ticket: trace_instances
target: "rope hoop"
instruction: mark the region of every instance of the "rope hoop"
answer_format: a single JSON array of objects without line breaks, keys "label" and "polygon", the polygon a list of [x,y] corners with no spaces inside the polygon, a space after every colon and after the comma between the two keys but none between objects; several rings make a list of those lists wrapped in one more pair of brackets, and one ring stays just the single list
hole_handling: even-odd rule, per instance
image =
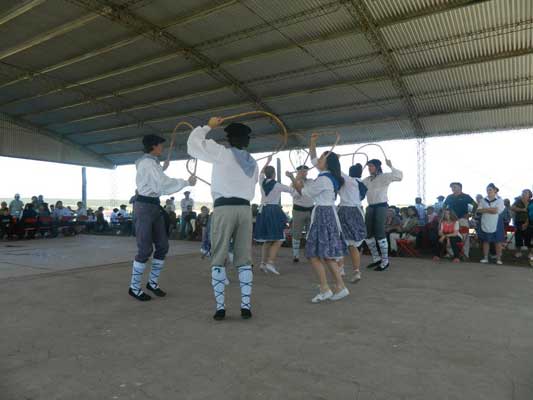
[{"label": "rope hoop", "polygon": [[[327,152],[326,150],[326,158],[330,154],[332,153],[335,148],[339,143],[341,138],[340,134],[337,132],[322,132],[324,133],[319,133],[319,136],[330,136],[334,134],[336,135],[336,137],[335,141],[331,147]],[[297,172],[296,168],[294,165],[289,152],[289,160],[291,164],[291,166],[295,169],[291,172],[295,173]],[[304,164],[306,163],[310,155],[310,154],[307,150],[303,149],[300,149],[307,153],[307,157],[305,160]],[[303,137],[303,135],[299,134],[293,134],[298,136]],[[315,168],[315,166],[313,166],[308,169],[311,170]]]},{"label": "rope hoop", "polygon": [[[191,158],[186,161],[186,169],[189,174],[196,177],[196,179],[210,186],[211,186],[211,183],[210,183],[206,180],[196,175],[198,160],[194,158]],[[191,170],[190,163],[193,162],[194,162],[194,166],[193,170]]]},{"label": "rope hoop", "polygon": [[174,148],[177,134],[177,130],[182,126],[186,126],[190,128],[192,132],[193,128],[194,129],[193,125],[186,121],[181,121],[176,124],[176,125],[172,133],[172,137],[170,145],[168,152],[167,162],[170,162],[171,155]]},{"label": "rope hoop", "polygon": [[[354,159],[356,154],[361,154],[360,150],[366,147],[373,146],[378,147],[382,153],[386,161],[388,158],[382,146],[376,143],[370,143],[361,146],[354,151],[352,158],[352,164],[354,163]],[[368,160],[368,155],[367,157],[367,162]]]},{"label": "rope hoop", "polygon": [[282,151],[287,144],[288,140],[288,133],[287,129],[281,120],[275,115],[269,112],[263,111],[250,111],[229,116],[221,118],[224,122],[237,119],[253,115],[261,115],[266,116],[270,118],[280,127],[282,139],[282,143],[280,145],[275,151],[268,155],[255,160],[259,161],[275,155]]}]

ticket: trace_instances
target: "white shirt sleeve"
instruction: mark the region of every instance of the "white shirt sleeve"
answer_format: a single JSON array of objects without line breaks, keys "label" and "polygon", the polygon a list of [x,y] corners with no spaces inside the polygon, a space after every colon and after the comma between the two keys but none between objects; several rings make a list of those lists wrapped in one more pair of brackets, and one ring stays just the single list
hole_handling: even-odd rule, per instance
[{"label": "white shirt sleeve", "polygon": [[188,181],[181,179],[177,179],[168,177],[163,171],[161,166],[148,159],[142,162],[147,164],[143,166],[143,170],[150,181],[155,183],[156,186],[155,191],[163,195],[168,195],[173,194],[181,190],[189,185]]},{"label": "white shirt sleeve", "polygon": [[392,172],[388,173],[384,173],[383,176],[387,179],[385,180],[389,183],[400,181],[402,181],[403,177],[403,172],[395,168],[391,168]]},{"label": "white shirt sleeve", "polygon": [[225,149],[225,147],[210,139],[206,139],[206,135],[210,132],[211,128],[208,126],[197,126],[191,133],[187,142],[187,151],[190,156],[206,162],[213,163],[219,160],[222,153]]}]

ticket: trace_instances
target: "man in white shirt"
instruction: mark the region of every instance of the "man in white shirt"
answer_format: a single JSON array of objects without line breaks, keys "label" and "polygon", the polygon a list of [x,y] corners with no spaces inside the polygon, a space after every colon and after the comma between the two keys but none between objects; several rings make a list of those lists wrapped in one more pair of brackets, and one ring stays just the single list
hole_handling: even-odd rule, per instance
[{"label": "man in white shirt", "polygon": [[233,263],[238,269],[241,292],[241,318],[246,319],[251,318],[251,297],[253,276],[252,269],[252,215],[250,203],[254,196],[259,173],[257,163],[246,150],[249,144],[251,129],[245,125],[237,123],[230,124],[225,129],[230,147],[226,147],[206,138],[211,129],[218,128],[223,122],[223,118],[210,118],[207,126],[199,126],[192,131],[187,142],[189,156],[213,164],[212,173],[211,190],[214,201],[214,209],[211,223],[212,249],[212,282],[216,303],[215,320],[223,320],[225,316],[225,304],[224,299],[225,285],[229,283],[226,276],[225,261],[228,255],[230,240],[234,242],[234,254]]},{"label": "man in white shirt", "polygon": [[141,285],[142,277],[148,260],[153,253],[152,265],[148,282],[146,288],[159,297],[163,297],[167,294],[160,288],[158,283],[161,271],[164,266],[164,260],[169,248],[168,239],[168,232],[165,221],[165,212],[160,205],[160,196],[172,194],[179,191],[185,187],[196,183],[196,178],[191,176],[188,180],[170,178],[165,174],[158,158],[162,155],[165,139],[156,135],[147,135],[143,137],[144,155],[135,162],[137,171],[136,178],[137,193],[134,204],[136,238],[138,251],[133,263],[131,283],[129,289],[129,294],[138,300],[143,301],[151,300],[150,296],[143,292]]},{"label": "man in white shirt", "polygon": [[[292,194],[293,196],[292,225],[292,238],[293,262],[299,262],[300,246],[303,231],[308,229],[310,225],[312,212],[314,205],[313,199],[295,190]],[[309,168],[305,165],[297,167],[297,170],[304,181],[306,181]]]},{"label": "man in white shirt", "polygon": [[22,215],[22,211],[24,207],[24,203],[20,200],[20,194],[16,193],[14,197],[14,200],[11,201],[9,205],[9,209],[10,215],[11,215],[18,218]]},{"label": "man in white shirt", "polygon": [[[386,237],[385,224],[388,207],[388,191],[389,185],[393,182],[400,182],[403,178],[403,173],[399,170],[394,168],[390,160],[386,160],[387,166],[391,169],[391,173],[383,173],[380,160],[374,159],[367,162],[370,175],[362,181],[368,189],[367,196],[368,206],[366,210],[365,220],[367,227],[367,239],[365,240],[373,258],[373,262],[366,267],[371,268],[375,267],[374,271],[383,271],[387,270],[389,266],[388,249],[388,243]],[[377,246],[379,246],[379,252]]]},{"label": "man in white shirt", "polygon": [[183,239],[186,237],[187,229],[187,224],[185,221],[189,212],[188,210],[190,206],[191,210],[194,208],[194,200],[190,197],[190,193],[191,192],[188,191],[184,192],[184,198],[181,200],[180,205],[181,210],[180,233],[180,238]]},{"label": "man in white shirt", "polygon": [[86,217],[87,215],[87,210],[83,203],[84,202],[78,202],[77,205],[78,209],[77,207],[76,213],[77,217]]}]

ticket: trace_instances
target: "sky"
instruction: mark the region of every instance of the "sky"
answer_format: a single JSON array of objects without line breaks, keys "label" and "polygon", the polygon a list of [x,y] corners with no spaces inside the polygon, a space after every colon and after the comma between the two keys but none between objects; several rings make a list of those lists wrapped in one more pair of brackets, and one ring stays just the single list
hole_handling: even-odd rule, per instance
[{"label": "sky", "polygon": [[[436,196],[449,194],[449,182],[462,181],[464,192],[474,196],[479,193],[485,194],[485,187],[492,182],[500,188],[500,195],[505,198],[515,198],[525,188],[533,188],[533,167],[530,154],[533,147],[533,129],[433,138],[426,139],[426,204],[434,204]],[[81,199],[81,167],[46,162],[0,157],[0,169],[3,173],[0,185],[0,198],[11,198],[17,191],[24,198],[42,194],[47,198]],[[389,191],[390,204],[406,205],[412,204],[417,194],[417,162],[416,139],[379,142],[395,167],[404,172],[403,182],[392,184]],[[87,168],[88,199],[129,199],[135,191],[135,166],[123,166],[112,170]],[[211,202],[210,187],[199,181],[191,191],[191,197],[200,202]],[[173,161],[166,172],[170,177],[188,178],[184,161]],[[199,161],[197,174],[210,181],[211,167]],[[362,150],[371,158],[384,159],[379,149],[373,145]],[[274,156],[280,158],[283,172],[291,168],[287,151]],[[354,152],[362,144],[336,147],[335,151],[341,154]],[[347,172],[352,160],[351,156],[340,158],[343,171]],[[303,155],[293,152],[292,157],[295,164],[303,161]],[[290,195],[283,194],[282,204],[290,204]],[[255,202],[260,203],[260,195],[257,187]],[[364,157],[358,156],[355,162],[364,162]],[[288,178],[283,176],[282,181],[288,184]],[[174,196],[178,199],[183,195],[179,193]],[[365,168],[363,177],[369,173]],[[309,174],[315,177],[316,170]],[[259,161],[261,167],[265,161]]]}]

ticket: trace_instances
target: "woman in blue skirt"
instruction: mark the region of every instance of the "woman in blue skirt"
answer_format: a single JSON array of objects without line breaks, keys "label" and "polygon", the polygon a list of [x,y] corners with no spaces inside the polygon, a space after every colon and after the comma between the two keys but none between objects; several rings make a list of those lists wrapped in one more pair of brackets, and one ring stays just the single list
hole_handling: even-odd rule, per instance
[{"label": "woman in blue skirt", "polygon": [[[366,227],[361,202],[364,198],[366,194],[366,187],[360,179],[363,169],[361,164],[357,164],[350,167],[349,176],[344,174],[342,175],[344,179],[344,184],[339,191],[340,199],[338,214],[342,229],[343,238],[348,248],[351,257],[353,269],[353,274],[350,280],[351,283],[356,283],[361,279],[360,266],[360,255],[358,249],[366,237]],[[344,272],[343,266],[340,273]]]},{"label": "woman in blue skirt", "polygon": [[[310,155],[312,162],[320,172],[316,179],[304,181],[298,175],[295,180],[291,174],[287,173],[293,180],[293,187],[314,200],[315,207],[312,213],[311,222],[308,234],[305,252],[319,278],[320,284],[320,291],[312,300],[313,304],[328,300],[339,300],[349,295],[349,291],[345,286],[341,275],[339,262],[343,259],[346,251],[346,245],[342,237],[342,231],[335,205],[336,195],[345,183],[341,173],[339,158],[334,152],[325,152],[317,160],[316,149],[316,142],[319,134],[312,134],[310,144]],[[328,284],[324,264],[326,264],[334,278],[336,286],[333,293]]]},{"label": "woman in blue skirt", "polygon": [[279,275],[279,271],[275,268],[275,261],[279,250],[282,244],[285,240],[285,230],[287,223],[287,216],[283,211],[280,202],[282,193],[290,193],[294,190],[285,185],[279,183],[275,180],[276,172],[274,167],[270,166],[271,157],[269,157],[265,166],[261,172],[260,179],[260,184],[262,199],[254,230],[254,240],[263,244],[260,268],[263,272]]}]

